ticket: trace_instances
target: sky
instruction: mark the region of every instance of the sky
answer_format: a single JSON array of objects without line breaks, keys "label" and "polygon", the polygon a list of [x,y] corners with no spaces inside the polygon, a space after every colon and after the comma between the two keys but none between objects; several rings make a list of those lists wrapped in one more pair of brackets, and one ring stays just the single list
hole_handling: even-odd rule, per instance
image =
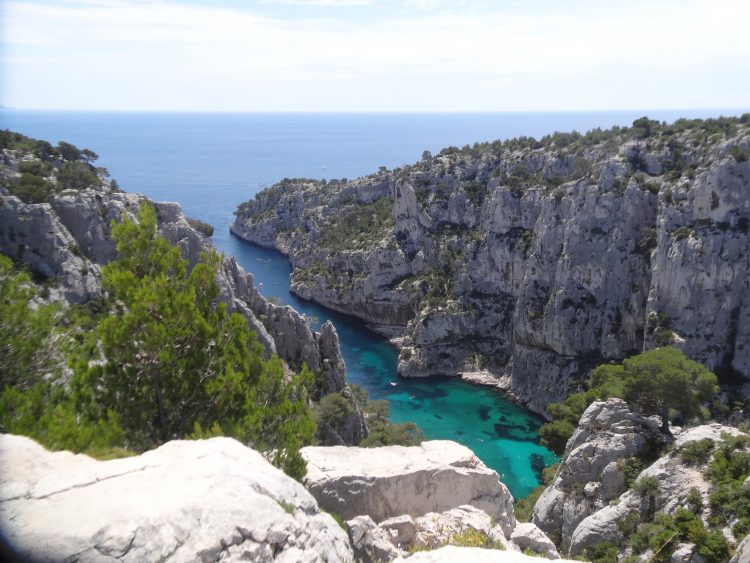
[{"label": "sky", "polygon": [[475,0],[0,0],[0,105],[28,109],[189,111],[561,111],[750,108],[750,1],[746,0]]}]

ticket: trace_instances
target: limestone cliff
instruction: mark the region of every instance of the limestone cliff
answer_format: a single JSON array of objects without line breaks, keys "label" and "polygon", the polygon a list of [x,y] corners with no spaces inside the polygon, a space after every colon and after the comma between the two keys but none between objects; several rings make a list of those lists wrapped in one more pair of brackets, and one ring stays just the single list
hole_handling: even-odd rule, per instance
[{"label": "limestone cliff", "polygon": [[523,138],[458,149],[452,146],[434,157],[426,152],[419,163],[351,181],[284,180],[238,208],[232,232],[243,239],[284,252],[293,264],[292,291],[300,296],[366,320],[383,333],[400,338],[399,374],[409,377],[486,370],[535,411],[543,412],[547,405],[564,397],[570,383],[598,363],[620,359],[656,345],[671,343],[716,372],[750,377],[750,115],[732,119],[679,121],[669,126],[641,118],[631,128],[553,135],[538,141]]}]

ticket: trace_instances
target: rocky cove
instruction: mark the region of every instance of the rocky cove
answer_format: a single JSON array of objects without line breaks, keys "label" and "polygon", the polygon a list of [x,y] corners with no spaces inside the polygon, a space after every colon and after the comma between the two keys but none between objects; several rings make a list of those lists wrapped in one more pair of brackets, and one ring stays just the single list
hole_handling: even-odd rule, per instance
[{"label": "rocky cove", "polygon": [[322,319],[329,319],[336,328],[347,370],[347,381],[362,386],[372,399],[389,401],[391,419],[397,423],[415,422],[428,438],[454,440],[468,447],[487,465],[502,475],[503,481],[517,498],[524,497],[541,483],[541,470],[556,461],[556,456],[539,444],[538,431],[541,420],[496,390],[477,387],[461,380],[438,376],[430,378],[404,379],[397,376],[398,350],[383,337],[373,332],[362,322],[349,316],[337,313],[288,293],[291,269],[286,258],[275,251],[265,249],[234,239],[231,254],[246,268],[253,271],[255,285],[269,297],[293,308],[304,315],[312,327],[319,330]]}]

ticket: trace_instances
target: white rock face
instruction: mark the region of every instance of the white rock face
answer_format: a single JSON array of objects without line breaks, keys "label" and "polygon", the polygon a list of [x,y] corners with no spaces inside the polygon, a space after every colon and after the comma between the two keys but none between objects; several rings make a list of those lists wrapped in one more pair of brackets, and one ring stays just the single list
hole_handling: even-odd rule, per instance
[{"label": "white rock face", "polygon": [[[515,551],[507,551],[477,548],[447,546],[433,551],[418,552],[406,558],[395,559],[395,563],[455,563],[459,562],[482,563],[539,563],[541,559]],[[558,560],[562,563],[573,563],[569,560]]]},{"label": "white rock face", "polygon": [[307,486],[322,508],[350,519],[360,515],[369,515],[376,522],[406,514],[420,516],[430,512],[440,513],[465,504],[481,509],[494,518],[508,537],[515,525],[512,495],[500,481],[496,472],[487,468],[469,449],[452,441],[428,441],[414,447],[391,446],[376,448],[313,447],[302,448],[301,453],[307,463]]},{"label": "white rock face", "polygon": [[346,523],[354,551],[355,556],[358,561],[369,562],[390,561],[407,553],[395,545],[389,532],[376,524],[368,515],[362,515],[348,521]]},{"label": "white rock face", "polygon": [[199,561],[354,561],[347,535],[328,514],[322,512],[305,488],[266,461],[260,454],[234,440],[222,437],[203,441],[175,441],[140,456],[104,462],[68,452],[50,453],[28,438],[0,434],[0,520],[5,536],[23,558],[38,561],[58,561],[69,558],[79,561]]},{"label": "white rock face", "polygon": [[452,542],[456,536],[460,536],[469,531],[478,532],[495,542],[507,547],[511,544],[507,540],[505,532],[501,526],[495,523],[491,517],[485,512],[469,505],[464,505],[442,513],[429,513],[415,519],[415,533],[411,545],[423,548],[436,548]]},{"label": "white rock face", "polygon": [[[680,450],[688,443],[704,439],[720,442],[723,434],[738,435],[743,433],[735,428],[714,423],[677,431],[672,450],[654,460],[638,474],[636,481],[649,477],[657,484],[654,492],[647,495],[625,487],[623,470],[628,458],[654,459],[654,447],[663,442],[658,421],[636,415],[620,398],[596,402],[589,406],[580,419],[578,428],[567,444],[566,451],[554,481],[541,495],[534,508],[534,522],[547,534],[557,536],[566,554],[573,557],[604,541],[618,542],[622,538],[621,523],[625,518],[635,518],[635,522],[644,521],[656,511],[672,514],[680,507],[689,506],[688,497],[696,491],[701,499],[703,519],[708,517],[709,498],[712,487],[703,474],[704,466],[685,463]],[[678,557],[686,555],[684,548]]]},{"label": "white rock face", "polygon": [[659,423],[632,412],[625,401],[618,399],[595,402],[588,407],[581,418],[577,429],[567,444],[566,452],[553,482],[541,495],[534,508],[533,522],[548,534],[570,538],[582,520],[591,514],[607,506],[611,500],[616,498],[626,491],[623,468],[626,459],[635,456],[641,456],[662,442],[663,438],[658,430]]},{"label": "white rock face", "polygon": [[469,505],[463,505],[441,513],[431,512],[415,518],[410,515],[403,515],[387,519],[377,524],[368,516],[359,516],[347,522],[347,526],[356,556],[363,563],[372,563],[391,560],[397,555],[404,555],[408,551],[437,549],[446,545],[460,545],[464,542],[484,541],[495,549],[514,551],[530,550],[547,559],[559,559],[559,555],[552,541],[533,523],[517,524],[510,534],[484,511]]},{"label": "white rock face", "polygon": [[560,557],[556,547],[546,535],[534,523],[519,523],[513,531],[511,537],[511,541],[521,550],[529,549],[549,559],[559,559]]},{"label": "white rock face", "polygon": [[730,561],[730,563],[750,563],[750,533],[741,541],[736,550],[735,554]]}]

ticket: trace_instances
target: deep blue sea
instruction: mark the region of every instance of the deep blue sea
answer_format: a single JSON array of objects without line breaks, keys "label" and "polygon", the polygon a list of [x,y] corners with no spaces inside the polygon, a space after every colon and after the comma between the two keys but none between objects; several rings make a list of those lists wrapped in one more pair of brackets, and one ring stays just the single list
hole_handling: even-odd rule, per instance
[{"label": "deep blue sea", "polygon": [[[143,193],[154,200],[180,201],[187,215],[209,222],[217,229],[213,239],[218,249],[233,256],[263,284],[263,294],[273,296],[322,322],[331,318],[338,330],[350,380],[364,387],[374,399],[389,399],[394,422],[416,421],[429,439],[453,439],[470,447],[487,465],[497,470],[516,498],[525,496],[539,483],[541,468],[555,461],[553,454],[538,444],[538,428],[542,421],[494,391],[447,378],[404,380],[395,376],[397,353],[387,342],[364,327],[362,323],[298,299],[288,293],[290,268],[282,255],[241,242],[227,232],[237,205],[283,177],[352,178],[374,172],[382,165],[392,168],[418,160],[425,149],[436,152],[444,147],[525,135],[539,137],[551,132],[628,125],[645,112],[440,114],[317,114],[139,113],[67,112],[1,110],[0,126],[55,143],[61,139],[100,154],[98,164],[107,168],[124,190]],[[648,112],[649,118],[670,121],[680,117],[710,117],[739,114],[746,110]]]}]

